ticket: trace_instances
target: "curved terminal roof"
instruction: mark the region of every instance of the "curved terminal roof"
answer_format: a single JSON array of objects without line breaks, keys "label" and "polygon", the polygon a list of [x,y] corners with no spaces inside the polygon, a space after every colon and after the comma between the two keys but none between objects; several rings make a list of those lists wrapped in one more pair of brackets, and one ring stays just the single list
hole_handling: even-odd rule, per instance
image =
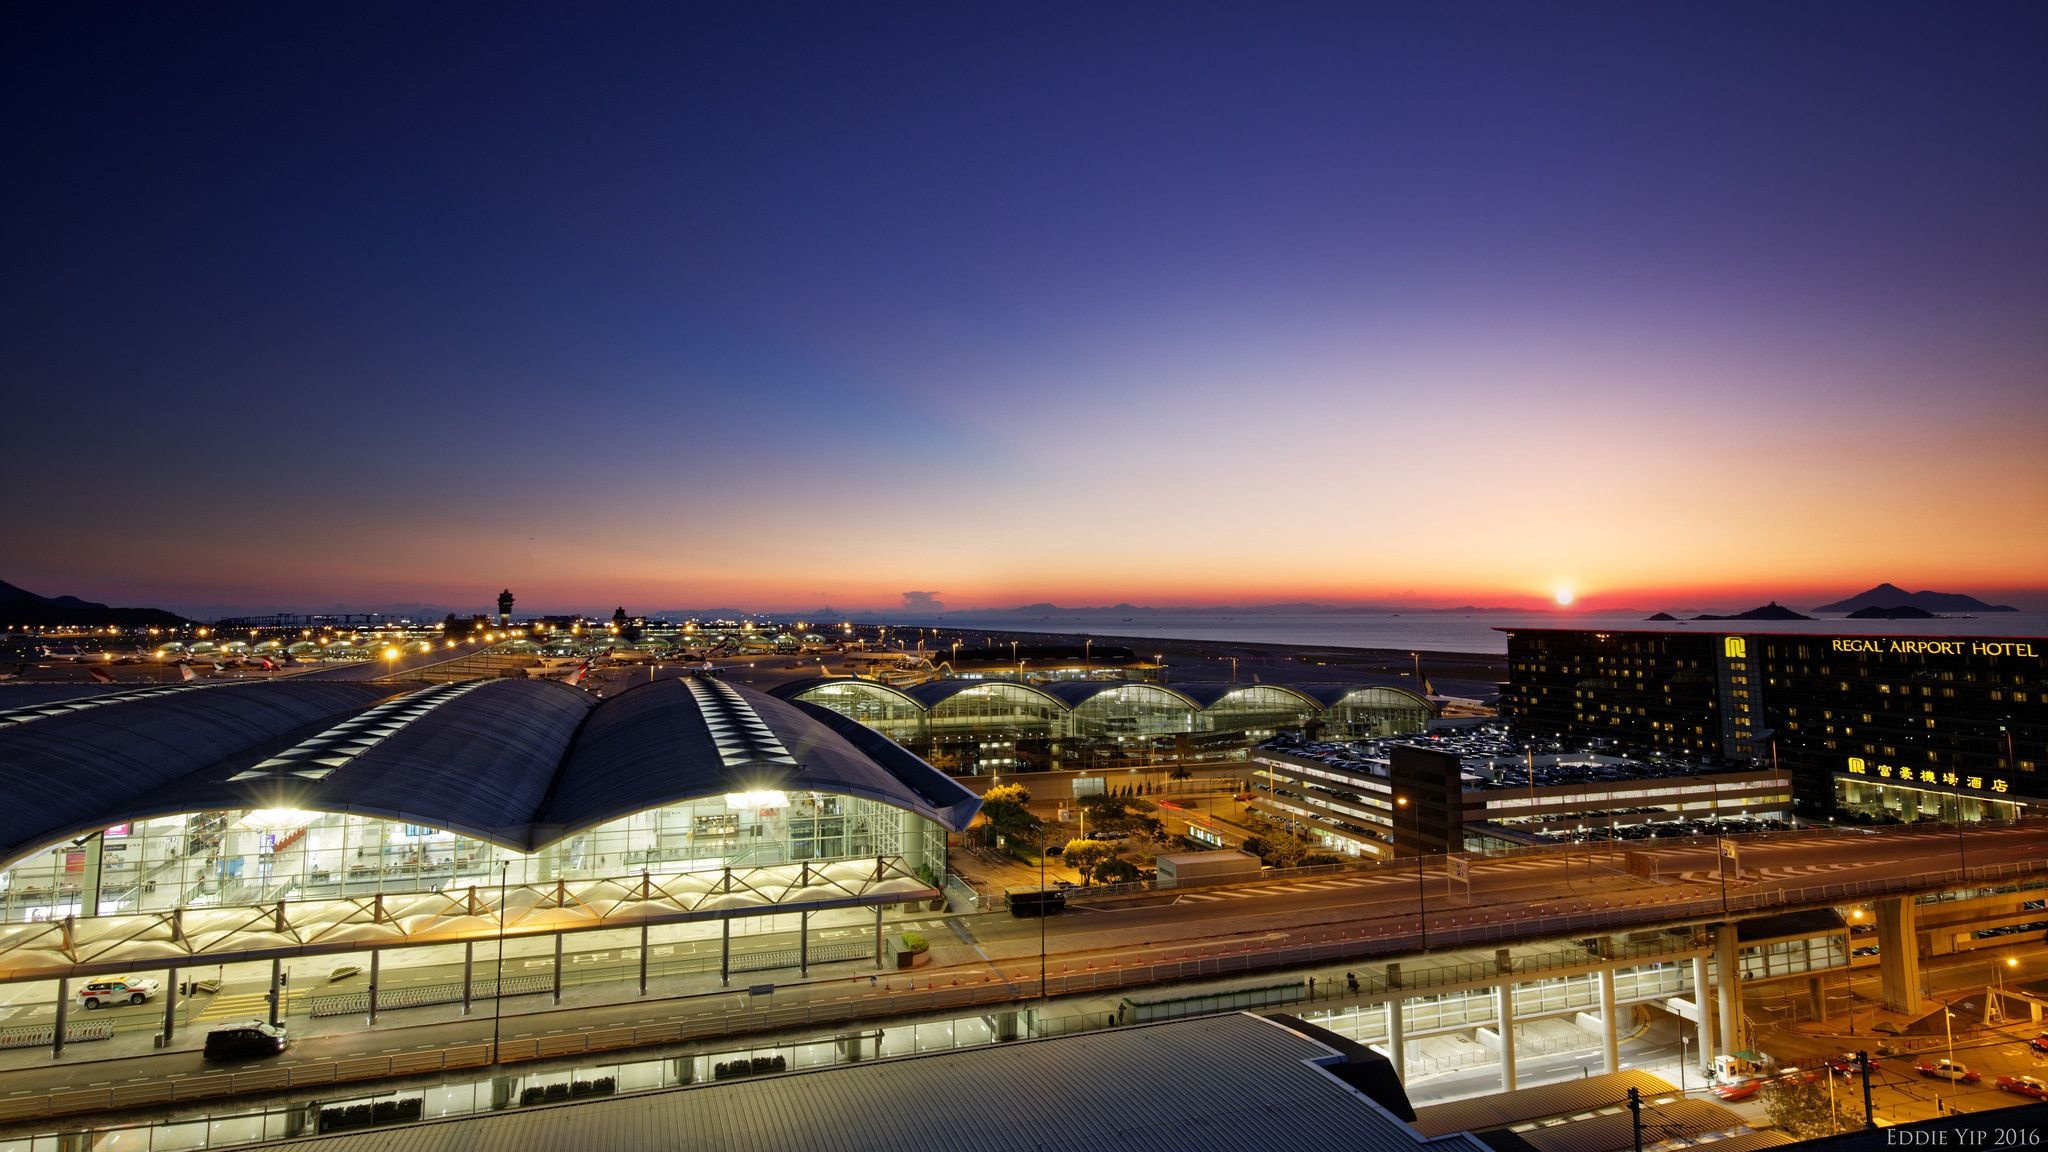
[{"label": "curved terminal roof", "polygon": [[1048,690],[1058,696],[1070,709],[1074,709],[1107,692],[1135,687],[1145,690],[1147,694],[1155,693],[1176,699],[1192,709],[1200,709],[1202,704],[1184,692],[1155,683],[1142,681],[1063,681],[1048,686]]},{"label": "curved terminal roof", "polygon": [[925,706],[914,696],[901,687],[870,679],[842,676],[815,676],[782,683],[768,690],[768,694],[778,699],[789,701],[800,700],[808,691],[825,686],[852,686],[862,690],[870,690],[877,695],[893,697],[912,707],[922,710]]},{"label": "curved terminal roof", "polygon": [[1434,706],[1423,696],[1399,685],[1320,684],[1298,685],[1215,682],[1186,682],[1169,686],[1142,680],[1083,680],[1057,681],[1043,685],[1011,681],[951,678],[929,681],[905,689],[870,680],[847,677],[811,677],[779,685],[771,693],[778,698],[802,702],[819,688],[830,685],[855,685],[901,699],[928,713],[948,699],[976,688],[1001,684],[1046,698],[1048,702],[1070,713],[1101,695],[1114,690],[1136,688],[1176,697],[1195,710],[1208,710],[1235,694],[1268,690],[1295,697],[1304,707],[1318,711],[1333,707],[1352,697],[1373,694],[1390,694],[1407,698],[1418,707],[1434,713]]},{"label": "curved terminal roof", "polygon": [[357,683],[299,683],[287,680],[170,688],[87,698],[90,706],[0,727],[0,861],[12,861],[30,850],[127,820],[191,810],[171,798],[208,773],[224,778],[342,722],[394,693],[391,687]]},{"label": "curved terminal roof", "polygon": [[758,791],[817,791],[862,796],[916,812],[960,831],[979,808],[978,798],[908,752],[856,725],[875,742],[864,748],[819,717],[830,711],[786,702],[736,687],[721,679],[707,677],[657,681],[634,688],[597,707],[572,748],[551,799],[535,821],[557,837],[676,799]]},{"label": "curved terminal roof", "polygon": [[1233,694],[1264,689],[1277,691],[1297,698],[1300,703],[1308,707],[1318,709],[1322,706],[1316,700],[1295,688],[1277,684],[1254,684],[1226,682],[1187,682],[1176,686],[1185,696],[1198,702],[1202,708],[1209,708]]},{"label": "curved terminal roof", "polygon": [[1434,711],[1427,698],[1411,689],[1397,685],[1367,685],[1336,683],[1320,683],[1294,686],[1297,690],[1310,696],[1326,708],[1336,706],[1351,697],[1378,693],[1405,697],[1416,706]]},{"label": "curved terminal roof", "polygon": [[1033,684],[997,679],[945,679],[925,682],[908,688],[908,693],[928,711],[934,710],[941,704],[954,697],[971,690],[999,686],[1024,692],[1044,699],[1047,704],[1062,709],[1066,707],[1064,702],[1044,688]]},{"label": "curved terminal roof", "polygon": [[826,709],[776,700],[711,678],[655,681],[603,701],[554,682],[506,678],[436,685],[393,696],[393,686],[346,682],[265,681],[201,687],[124,699],[96,697],[97,707],[0,727],[0,865],[57,842],[122,822],[188,812],[265,808],[344,812],[446,829],[524,851],[633,812],[722,793],[767,790],[813,790],[869,797],[908,809],[961,831],[979,807],[978,798],[908,752]]}]

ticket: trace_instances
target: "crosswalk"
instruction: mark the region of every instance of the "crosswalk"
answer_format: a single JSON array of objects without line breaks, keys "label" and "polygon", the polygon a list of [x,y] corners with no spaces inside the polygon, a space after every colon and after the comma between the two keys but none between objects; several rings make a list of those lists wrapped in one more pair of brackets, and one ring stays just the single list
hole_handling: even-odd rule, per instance
[{"label": "crosswalk", "polygon": [[1186,892],[1179,895],[1174,903],[1207,902],[1234,899],[1243,899],[1285,894],[1297,894],[1344,889],[1354,889],[1388,882],[1394,878],[1382,875],[1334,878],[1275,885],[1262,885]]},{"label": "crosswalk", "polygon": [[[1786,880],[1826,874],[1861,866],[1851,862],[1829,862],[1813,864],[1771,867],[1760,869],[1744,867],[1741,879],[1746,882]],[[1719,883],[1721,877],[1718,871],[1711,869],[1683,871],[1671,874],[1680,880],[1709,884]]]},{"label": "crosswalk", "polygon": [[[268,1017],[269,1001],[266,991],[252,991],[214,994],[203,999],[203,1007],[198,1007],[193,1016],[196,1021],[238,1020],[253,1017]],[[310,993],[293,990],[287,993],[285,1003],[286,1015],[306,1013],[308,1006],[304,1001]]]},{"label": "crosswalk", "polygon": [[[1276,884],[1187,892],[1179,895],[1174,903],[1206,902],[1257,897],[1279,894],[1294,894],[1362,888],[1391,883],[1412,884],[1414,874],[1411,868],[1399,869]],[[1519,872],[1553,872],[1558,866],[1554,858],[1474,862],[1473,875],[1490,877]],[[1442,878],[1442,868],[1439,863],[1430,869],[1431,877]]]}]

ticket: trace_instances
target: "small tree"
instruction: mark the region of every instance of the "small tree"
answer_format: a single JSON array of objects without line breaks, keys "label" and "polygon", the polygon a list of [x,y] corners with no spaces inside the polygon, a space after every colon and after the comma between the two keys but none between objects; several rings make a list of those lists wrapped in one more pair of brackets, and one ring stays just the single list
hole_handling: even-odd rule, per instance
[{"label": "small tree", "polygon": [[1854,1130],[1862,1126],[1862,1114],[1857,1093],[1846,1089],[1833,1091],[1831,1101],[1831,1083],[1823,1082],[1829,1074],[1824,1071],[1812,1079],[1797,1077],[1775,1079],[1764,1088],[1763,1097],[1767,1113],[1773,1123],[1792,1136],[1802,1140],[1827,1136],[1841,1130]]},{"label": "small tree", "polygon": [[1075,839],[1066,844],[1062,854],[1066,863],[1078,871],[1084,884],[1090,883],[1097,865],[1113,857],[1115,850],[1108,844],[1097,840]]},{"label": "small tree", "polygon": [[1108,884],[1129,883],[1137,880],[1140,874],[1137,865],[1128,860],[1120,858],[1112,858],[1095,865],[1094,874],[1096,881]]},{"label": "small tree", "polygon": [[984,795],[980,814],[994,833],[1035,839],[1039,822],[1028,810],[1030,795],[1027,789],[1019,785],[1001,785],[990,788]]}]

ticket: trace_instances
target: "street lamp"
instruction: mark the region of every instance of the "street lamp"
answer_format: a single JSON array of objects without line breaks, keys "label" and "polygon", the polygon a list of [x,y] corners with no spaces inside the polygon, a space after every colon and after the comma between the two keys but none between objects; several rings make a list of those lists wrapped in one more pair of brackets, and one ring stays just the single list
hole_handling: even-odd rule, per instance
[{"label": "street lamp", "polygon": [[499,865],[501,874],[500,895],[498,910],[498,935],[493,993],[493,1032],[491,1048],[491,1064],[499,1064],[499,1050],[501,1021],[503,965],[508,909],[507,888],[508,884],[509,860],[499,859]]},{"label": "street lamp", "polygon": [[1046,838],[1046,829],[1041,821],[1039,837],[1039,891],[1037,897],[1037,911],[1041,926],[1040,939],[1040,992],[1042,1002],[1049,999],[1047,985],[1047,949],[1046,920],[1048,915],[1046,875],[1046,857],[1049,844]]}]

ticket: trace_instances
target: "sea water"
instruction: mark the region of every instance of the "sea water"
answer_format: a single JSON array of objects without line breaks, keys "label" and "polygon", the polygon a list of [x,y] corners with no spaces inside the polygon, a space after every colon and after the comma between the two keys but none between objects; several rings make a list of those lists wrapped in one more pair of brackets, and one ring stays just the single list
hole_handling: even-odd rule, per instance
[{"label": "sea water", "polygon": [[1423,612],[1396,614],[1381,612],[1263,613],[1161,612],[1134,615],[1128,619],[1097,613],[1054,613],[1040,615],[955,613],[895,619],[898,625],[967,630],[1081,634],[1109,641],[1149,638],[1276,644],[1299,647],[1327,646],[1502,655],[1506,653],[1506,631],[1527,629],[1648,630],[1839,635],[2048,637],[2048,614],[1999,612],[1921,620],[1849,620],[1831,616],[1802,621],[1647,621],[1638,613],[1546,612]]}]

